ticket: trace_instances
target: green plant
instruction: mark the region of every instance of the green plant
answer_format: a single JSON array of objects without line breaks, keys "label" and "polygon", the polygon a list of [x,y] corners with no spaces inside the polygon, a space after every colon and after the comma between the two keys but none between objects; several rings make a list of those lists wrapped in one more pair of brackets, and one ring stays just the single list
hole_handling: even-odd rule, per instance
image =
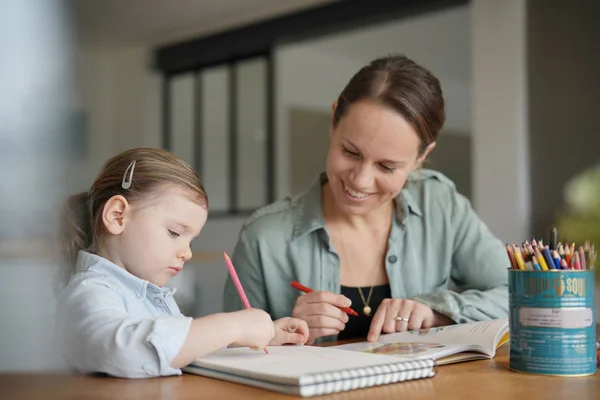
[{"label": "green plant", "polygon": [[[585,241],[589,241],[595,244],[597,253],[600,245],[600,165],[586,170],[572,178],[565,187],[564,196],[566,208],[559,216],[556,224],[561,237],[570,243],[575,242],[578,246],[583,245]],[[600,282],[600,274],[596,273],[596,277]]]}]

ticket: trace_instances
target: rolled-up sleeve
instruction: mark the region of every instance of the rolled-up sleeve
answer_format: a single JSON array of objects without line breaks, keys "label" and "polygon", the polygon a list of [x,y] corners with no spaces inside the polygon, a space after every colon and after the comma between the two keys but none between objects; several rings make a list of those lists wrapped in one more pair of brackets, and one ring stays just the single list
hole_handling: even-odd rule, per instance
[{"label": "rolled-up sleeve", "polygon": [[147,318],[136,318],[128,315],[124,301],[116,291],[104,282],[91,279],[76,286],[58,302],[57,318],[57,327],[65,355],[70,366],[82,373],[105,373],[113,376],[129,378],[141,378],[170,375],[181,375],[181,370],[170,367],[171,362],[180,350],[186,338],[192,319],[184,316],[166,316],[155,319]]},{"label": "rolled-up sleeve", "polygon": [[507,268],[510,264],[502,242],[493,235],[473,210],[469,201],[463,196],[455,192],[453,197],[452,206],[451,225],[453,241],[452,246],[452,278],[458,287],[459,291],[444,290],[418,295],[413,298],[430,306],[433,310],[448,316],[457,322],[463,323],[498,318],[506,318],[508,314]]}]

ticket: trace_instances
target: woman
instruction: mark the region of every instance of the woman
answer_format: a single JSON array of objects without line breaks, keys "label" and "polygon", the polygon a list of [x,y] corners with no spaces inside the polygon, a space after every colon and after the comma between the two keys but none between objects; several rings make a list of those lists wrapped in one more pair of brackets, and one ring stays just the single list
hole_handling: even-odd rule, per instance
[{"label": "woman", "polygon": [[[274,203],[259,210],[245,223],[232,258],[252,306],[266,310],[274,319],[290,315],[307,321],[310,331],[309,344],[317,339],[338,335],[338,339],[367,336],[368,341],[376,340],[380,334],[503,317],[507,317],[507,275],[508,259],[502,244],[475,214],[468,200],[457,192],[453,183],[440,173],[420,168],[432,149],[445,118],[443,97],[439,82],[429,71],[403,56],[392,56],[372,61],[354,76],[334,103],[326,170],[304,194]],[[230,279],[225,286],[224,305],[228,312],[242,307]],[[312,288],[316,291],[303,295],[289,286],[292,279]],[[350,317],[338,308],[351,304],[360,316]],[[458,287],[458,291],[448,289],[451,279]]]}]

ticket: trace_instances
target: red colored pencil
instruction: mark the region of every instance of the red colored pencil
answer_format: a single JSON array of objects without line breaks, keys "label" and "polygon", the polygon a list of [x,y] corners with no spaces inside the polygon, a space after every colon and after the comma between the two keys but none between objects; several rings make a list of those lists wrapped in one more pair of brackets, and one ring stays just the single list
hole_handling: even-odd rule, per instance
[{"label": "red colored pencil", "polygon": [[[315,291],[301,284],[296,281],[292,281],[290,286],[305,293],[309,293]],[[349,307],[338,307],[339,309],[348,314],[354,316],[359,316],[359,314],[351,308]]]}]

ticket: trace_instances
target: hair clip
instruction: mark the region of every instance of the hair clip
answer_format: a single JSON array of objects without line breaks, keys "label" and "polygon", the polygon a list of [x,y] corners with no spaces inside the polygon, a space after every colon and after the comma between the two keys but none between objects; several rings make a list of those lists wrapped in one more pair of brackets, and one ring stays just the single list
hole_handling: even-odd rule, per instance
[{"label": "hair clip", "polygon": [[[136,163],[134,159],[129,165],[125,171],[122,182],[122,188],[124,189],[128,189],[131,187],[134,170]],[[129,170],[129,176],[127,176],[128,172]]]}]

